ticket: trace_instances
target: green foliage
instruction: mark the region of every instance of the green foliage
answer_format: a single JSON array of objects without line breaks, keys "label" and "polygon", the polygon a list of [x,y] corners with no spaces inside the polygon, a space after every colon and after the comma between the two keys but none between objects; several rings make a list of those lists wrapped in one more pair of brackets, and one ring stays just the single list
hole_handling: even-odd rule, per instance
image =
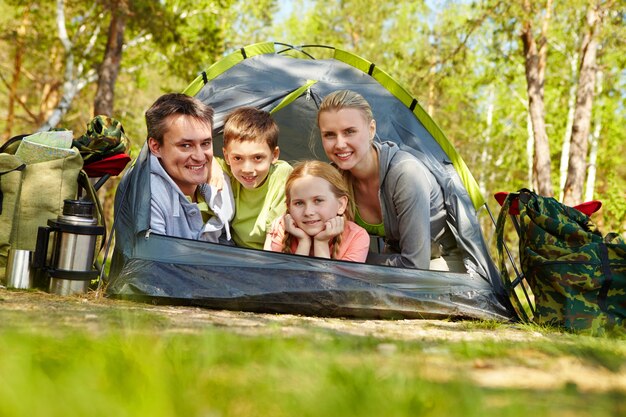
[{"label": "green foliage", "polygon": [[[223,11],[220,17],[220,26],[224,37],[223,50],[228,51],[250,44],[272,40],[274,16],[278,11],[278,4],[277,0],[259,0],[251,2],[249,1],[237,0],[232,2],[231,6]],[[205,68],[213,62],[205,62]]]},{"label": "green foliage", "polygon": [[626,199],[624,195],[624,190],[626,186],[626,181],[624,176],[612,171],[607,174],[606,182],[607,187],[605,193],[600,198],[602,199],[604,208],[604,217],[612,220],[612,221],[606,230],[602,230],[606,233],[612,231],[620,233],[621,232],[623,237],[626,236]]},{"label": "green foliage", "polygon": [[[8,108],[9,90],[9,85],[16,77],[13,70],[18,61],[17,57],[21,54],[21,63],[22,69],[17,79],[28,88],[20,88],[17,95],[27,109],[33,109],[27,112],[21,112],[20,117],[16,121],[13,134],[27,132],[42,121],[43,115],[37,111],[42,101],[54,93],[53,89],[60,83],[56,81],[53,72],[62,70],[62,52],[56,39],[56,28],[54,20],[49,17],[55,14],[51,2],[33,2],[7,1],[2,4],[1,14],[6,20],[0,30],[0,42],[2,46],[3,63],[0,67],[0,74],[2,81],[0,85],[0,106],[4,109]],[[4,130],[4,116],[0,120],[0,130]]]}]

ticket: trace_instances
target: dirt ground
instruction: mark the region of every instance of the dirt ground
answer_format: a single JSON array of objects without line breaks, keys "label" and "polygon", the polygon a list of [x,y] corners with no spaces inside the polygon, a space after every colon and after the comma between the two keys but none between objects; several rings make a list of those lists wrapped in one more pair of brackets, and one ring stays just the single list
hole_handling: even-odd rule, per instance
[{"label": "dirt ground", "polygon": [[[556,332],[541,332],[517,325],[478,325],[474,323],[437,320],[362,320],[308,317],[283,314],[263,314],[174,306],[158,306],[96,297],[94,293],[68,297],[62,297],[38,291],[8,290],[0,287],[0,328],[31,331],[80,328],[98,333],[119,325],[121,310],[126,320],[145,320],[156,323],[160,331],[183,333],[209,328],[220,328],[247,336],[263,335],[281,337],[292,337],[329,334],[373,337],[382,340],[377,349],[384,355],[394,355],[397,349],[396,341],[411,341],[428,342],[423,352],[425,374],[434,380],[445,379],[459,370],[480,385],[493,388],[500,387],[538,389],[557,389],[574,384],[578,390],[598,392],[616,391],[626,393],[626,363],[617,370],[610,370],[580,356],[561,356],[556,358],[540,350],[529,348],[529,342],[562,343],[576,343],[576,338]],[[466,361],[455,361],[446,346],[450,342],[478,342],[487,340],[498,342],[513,342],[519,347],[509,357]],[[21,323],[30,323],[26,330]],[[621,354],[626,357],[626,347]],[[31,323],[38,323],[34,329]]]}]

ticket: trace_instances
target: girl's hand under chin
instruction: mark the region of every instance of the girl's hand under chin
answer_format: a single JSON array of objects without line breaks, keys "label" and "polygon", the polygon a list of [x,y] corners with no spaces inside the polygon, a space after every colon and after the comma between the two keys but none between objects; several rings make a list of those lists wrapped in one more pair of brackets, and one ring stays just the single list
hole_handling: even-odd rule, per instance
[{"label": "girl's hand under chin", "polygon": [[345,225],[345,220],[343,216],[337,216],[325,222],[325,228],[313,237],[315,241],[326,241],[326,242],[342,233],[344,229]]},{"label": "girl's hand under chin", "polygon": [[306,241],[310,238],[308,234],[298,227],[296,223],[290,214],[285,214],[284,219],[285,232],[287,232],[299,240],[305,239]]}]

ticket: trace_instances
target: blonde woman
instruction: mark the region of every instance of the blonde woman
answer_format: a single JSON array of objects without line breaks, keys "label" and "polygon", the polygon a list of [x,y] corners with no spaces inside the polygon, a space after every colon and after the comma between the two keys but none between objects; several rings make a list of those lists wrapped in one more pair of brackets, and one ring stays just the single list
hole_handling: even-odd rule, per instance
[{"label": "blonde woman", "polygon": [[323,148],[330,161],[343,173],[353,194],[356,208],[354,221],[367,230],[370,235],[380,236],[385,239],[385,254],[370,254],[367,261],[372,263],[413,268],[466,272],[461,251],[457,248],[456,239],[447,225],[447,214],[444,203],[443,191],[428,168],[414,156],[401,150],[392,142],[374,142],[376,125],[370,105],[360,94],[349,90],[340,90],[325,96],[318,113],[318,120]]}]

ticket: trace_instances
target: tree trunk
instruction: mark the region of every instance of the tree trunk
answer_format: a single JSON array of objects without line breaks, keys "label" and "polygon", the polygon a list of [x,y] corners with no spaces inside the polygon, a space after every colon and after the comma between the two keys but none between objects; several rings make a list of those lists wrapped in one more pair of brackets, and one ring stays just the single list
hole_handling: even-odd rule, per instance
[{"label": "tree trunk", "polygon": [[488,86],[488,90],[486,124],[483,134],[483,143],[481,155],[481,166],[484,168],[480,170],[479,183],[479,188],[483,196],[487,194],[486,176],[487,166],[491,166],[491,150],[490,146],[493,121],[493,114],[495,106],[495,88],[493,83]]},{"label": "tree trunk", "polygon": [[565,185],[563,203],[569,205],[576,205],[582,201],[583,187],[585,177],[588,146],[595,81],[597,69],[596,64],[597,44],[597,35],[600,25],[600,9],[598,5],[590,5],[586,18],[586,28],[581,47],[581,62],[580,71],[572,131],[567,178]]},{"label": "tree trunk", "polygon": [[22,62],[24,51],[24,39],[29,21],[29,15],[30,9],[27,7],[24,12],[21,25],[17,28],[17,38],[15,42],[15,53],[12,78],[9,86],[8,97],[6,123],[5,130],[2,136],[3,142],[7,140],[11,136],[15,119],[15,109],[16,101],[20,99],[17,96],[19,83],[22,72]]},{"label": "tree trunk", "polygon": [[63,116],[69,108],[73,99],[78,92],[77,87],[77,81],[74,75],[74,55],[72,51],[72,44],[67,32],[65,21],[65,6],[63,0],[57,0],[56,15],[56,20],[59,39],[66,53],[65,60],[64,78],[63,87],[63,94],[58,104],[44,123],[39,127],[38,131],[47,131],[57,126]]},{"label": "tree trunk", "polygon": [[[544,85],[547,50],[547,35],[548,23],[550,18],[551,0],[548,0],[542,26],[539,44],[535,41],[532,31],[532,24],[530,15],[524,24],[521,36],[524,48],[525,62],[525,71],[529,104],[529,111],[533,129],[534,145],[533,168],[533,180],[537,185],[536,192],[541,195],[550,196],[554,195],[551,180],[550,151],[545,122],[544,95]],[[530,4],[526,1],[523,8],[530,13]]]},{"label": "tree trunk", "polygon": [[123,41],[126,22],[128,14],[128,6],[125,0],[121,0],[112,4],[111,19],[104,57],[98,72],[98,82],[97,89],[94,101],[94,115],[98,115],[102,114],[112,116],[114,105],[114,97],[115,83],[119,72],[123,48]]},{"label": "tree trunk", "polygon": [[537,179],[534,173],[534,165],[533,158],[535,146],[534,144],[533,126],[530,113],[528,111],[526,119],[527,132],[526,151],[527,162],[528,166],[527,175],[527,182],[531,188],[537,190],[538,188]]},{"label": "tree trunk", "polygon": [[563,144],[561,148],[561,154],[559,174],[559,201],[563,201],[563,191],[567,176],[569,158],[571,134],[574,117],[576,94],[576,80],[578,59],[578,52],[569,58],[571,73],[571,85],[568,94],[568,110],[566,126],[563,140]]},{"label": "tree trunk", "polygon": [[[430,46],[429,62],[428,81],[428,91],[427,112],[433,119],[434,117],[435,110],[436,92],[437,64],[439,60],[439,41],[433,41]],[[436,40],[435,34],[431,32],[431,37]]]},{"label": "tree trunk", "polygon": [[[595,118],[593,135],[592,133],[590,141],[589,164],[585,192],[585,201],[593,200],[594,195],[597,165],[597,158],[600,139],[600,135],[602,126],[602,119],[599,111],[598,111]],[[603,75],[602,70],[599,70],[596,79],[596,96],[600,96],[602,93],[602,83]]]}]

